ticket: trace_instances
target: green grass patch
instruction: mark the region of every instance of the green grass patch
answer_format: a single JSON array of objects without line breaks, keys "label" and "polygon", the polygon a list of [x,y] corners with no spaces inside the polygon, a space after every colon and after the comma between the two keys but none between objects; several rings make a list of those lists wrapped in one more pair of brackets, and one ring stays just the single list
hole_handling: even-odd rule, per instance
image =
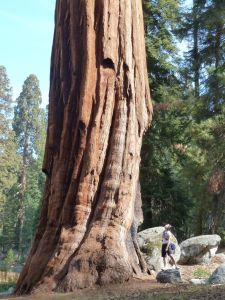
[{"label": "green grass patch", "polygon": [[201,267],[199,267],[193,272],[193,276],[196,278],[207,278],[211,275],[208,271]]},{"label": "green grass patch", "polygon": [[148,255],[151,256],[153,253],[154,249],[158,248],[156,249],[160,250],[161,248],[161,242],[159,241],[148,241],[146,245],[143,247],[142,251]]}]

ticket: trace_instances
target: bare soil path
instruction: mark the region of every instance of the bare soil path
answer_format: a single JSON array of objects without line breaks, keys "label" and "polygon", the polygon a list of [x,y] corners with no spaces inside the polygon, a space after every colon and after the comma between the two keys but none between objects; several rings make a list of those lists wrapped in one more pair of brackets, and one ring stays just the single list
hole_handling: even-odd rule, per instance
[{"label": "bare soil path", "polygon": [[164,300],[168,299],[179,300],[193,300],[197,299],[204,300],[225,300],[225,285],[215,286],[195,286],[188,284],[171,285],[165,284],[160,284],[156,283],[151,280],[146,281],[140,281],[142,282],[135,281],[121,285],[113,285],[106,288],[98,288],[86,290],[80,290],[76,293],[60,294],[49,294],[45,295],[21,297],[14,298],[3,298],[10,300],[109,300],[155,300]]},{"label": "bare soil path", "polygon": [[11,300],[130,300],[186,300],[225,300],[225,285],[208,286],[194,286],[188,281],[193,278],[201,278],[201,274],[208,277],[207,274],[211,274],[221,263],[225,262],[224,256],[216,256],[209,265],[180,266],[180,270],[183,283],[175,285],[173,284],[162,284],[157,282],[153,275],[147,280],[141,280],[135,279],[120,285],[112,285],[105,287],[98,287],[82,290],[78,290],[77,292],[64,294],[45,294],[36,296],[34,295],[23,297],[6,297],[0,299]]}]

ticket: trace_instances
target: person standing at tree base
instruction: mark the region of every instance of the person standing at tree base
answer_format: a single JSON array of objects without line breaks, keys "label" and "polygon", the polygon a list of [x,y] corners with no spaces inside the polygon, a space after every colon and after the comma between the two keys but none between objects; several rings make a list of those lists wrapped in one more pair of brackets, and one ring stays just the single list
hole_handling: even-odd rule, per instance
[{"label": "person standing at tree base", "polygon": [[162,238],[162,244],[161,253],[163,260],[164,268],[162,269],[166,269],[167,265],[167,256],[169,256],[170,260],[170,261],[175,268],[178,269],[180,269],[179,268],[176,263],[175,259],[173,256],[173,255],[175,252],[175,245],[171,242],[171,238],[172,234],[170,230],[172,227],[172,225],[168,224],[164,226],[165,230],[163,231]]}]

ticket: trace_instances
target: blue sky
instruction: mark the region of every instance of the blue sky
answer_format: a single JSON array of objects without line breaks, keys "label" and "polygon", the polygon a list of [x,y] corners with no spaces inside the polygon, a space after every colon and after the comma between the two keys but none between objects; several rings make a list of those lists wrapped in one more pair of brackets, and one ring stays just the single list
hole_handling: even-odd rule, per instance
[{"label": "blue sky", "polygon": [[[50,59],[53,35],[54,23],[54,18],[55,0],[0,0],[0,34],[1,38],[0,55],[0,65],[4,65],[7,70],[8,76],[13,87],[13,95],[15,100],[21,91],[24,80],[31,74],[35,74],[39,79],[42,93],[43,105],[44,107],[48,102],[49,81]],[[186,3],[190,5],[193,0],[186,0]]]},{"label": "blue sky", "polygon": [[48,101],[49,79],[50,59],[54,25],[54,18],[55,0],[0,0],[0,34],[1,38],[0,55],[0,65],[4,65],[7,70],[8,76],[13,87],[13,93],[14,99],[18,96],[21,91],[24,80],[31,74],[35,74],[39,78],[44,107]]}]

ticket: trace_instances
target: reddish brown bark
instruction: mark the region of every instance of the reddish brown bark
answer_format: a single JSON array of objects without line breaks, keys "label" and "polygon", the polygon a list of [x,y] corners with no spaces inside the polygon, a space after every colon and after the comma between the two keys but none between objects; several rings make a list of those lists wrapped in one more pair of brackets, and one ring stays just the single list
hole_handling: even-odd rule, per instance
[{"label": "reddish brown bark", "polygon": [[146,65],[145,48],[141,0],[94,0],[57,0],[56,5],[56,15],[51,67],[49,117],[48,130],[43,170],[47,174],[47,178],[39,226],[30,254],[15,289],[17,294],[39,291],[69,291],[90,286],[94,284],[105,284],[111,282],[123,282],[146,271],[144,266],[137,254],[130,232],[131,224],[139,222],[140,216],[135,218],[135,203],[139,173],[140,151],[143,134],[150,121],[152,112],[150,100]]}]

